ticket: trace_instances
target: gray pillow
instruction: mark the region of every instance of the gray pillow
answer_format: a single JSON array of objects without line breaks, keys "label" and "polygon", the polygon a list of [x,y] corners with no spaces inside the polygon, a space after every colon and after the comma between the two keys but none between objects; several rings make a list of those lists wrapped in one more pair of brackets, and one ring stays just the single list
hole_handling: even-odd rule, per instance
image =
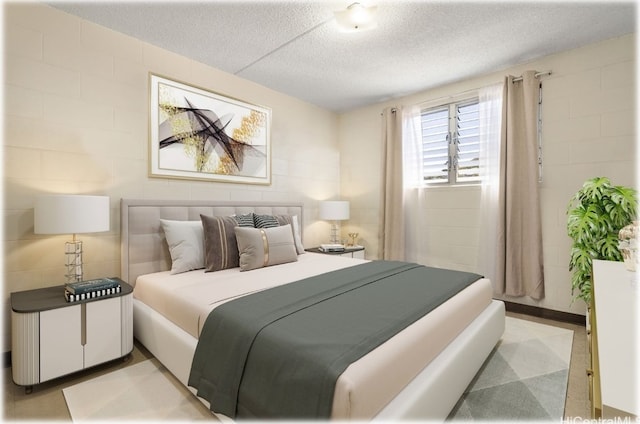
[{"label": "gray pillow", "polygon": [[216,217],[212,216],[200,215],[204,232],[204,262],[205,272],[217,271],[230,268],[234,268],[239,266],[239,256],[237,243],[234,229],[238,224],[234,217],[228,216],[222,216]]},{"label": "gray pillow", "polygon": [[201,221],[178,221],[161,219],[160,221],[164,231],[172,261],[171,275],[197,269],[204,268],[204,254],[203,227]]},{"label": "gray pillow", "polygon": [[292,230],[290,225],[269,228],[258,228],[236,227],[235,230],[240,257],[239,262],[241,271],[245,271],[289,262],[297,261],[297,253],[294,243]]}]

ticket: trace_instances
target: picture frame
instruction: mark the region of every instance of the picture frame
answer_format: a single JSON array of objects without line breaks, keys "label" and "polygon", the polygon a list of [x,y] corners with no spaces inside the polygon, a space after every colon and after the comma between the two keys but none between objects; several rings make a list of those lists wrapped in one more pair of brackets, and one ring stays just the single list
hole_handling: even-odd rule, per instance
[{"label": "picture frame", "polygon": [[150,73],[149,78],[150,102],[149,177],[188,179],[208,181],[270,185],[271,181],[271,110],[195,86]]}]

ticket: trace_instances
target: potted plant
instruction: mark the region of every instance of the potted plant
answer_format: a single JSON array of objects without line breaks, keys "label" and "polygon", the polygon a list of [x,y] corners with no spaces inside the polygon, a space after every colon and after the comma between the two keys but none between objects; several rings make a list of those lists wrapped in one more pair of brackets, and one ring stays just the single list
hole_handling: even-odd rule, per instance
[{"label": "potted plant", "polygon": [[592,263],[593,259],[622,261],[622,256],[618,246],[618,231],[636,219],[637,203],[635,189],[622,186],[613,186],[607,177],[596,177],[585,182],[583,186],[570,200],[567,210],[568,219],[567,224],[567,231],[573,242],[569,266],[572,273],[572,293],[577,292],[574,299],[581,299],[590,305],[592,290],[591,283]]}]

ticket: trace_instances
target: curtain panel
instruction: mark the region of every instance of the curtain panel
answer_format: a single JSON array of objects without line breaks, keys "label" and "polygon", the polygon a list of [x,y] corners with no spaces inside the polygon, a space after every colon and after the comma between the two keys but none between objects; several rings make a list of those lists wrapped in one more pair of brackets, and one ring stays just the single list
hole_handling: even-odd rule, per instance
[{"label": "curtain panel", "polygon": [[504,294],[504,272],[505,226],[499,224],[505,220],[505,212],[504,197],[501,193],[501,183],[505,175],[505,150],[503,141],[506,134],[506,121],[505,114],[506,110],[503,106],[506,102],[505,81],[479,89],[479,132],[480,138],[479,171],[481,179],[480,230],[478,258],[479,272],[491,281],[496,294]]},{"label": "curtain panel", "polygon": [[417,106],[403,108],[403,131],[402,138],[404,150],[403,154],[404,170],[404,197],[406,230],[405,235],[405,260],[423,264],[429,263],[429,237],[426,188],[425,186],[423,162],[421,116],[421,108]]},{"label": "curtain panel", "polygon": [[402,130],[402,114],[401,110],[389,107],[382,112],[382,173],[380,215],[378,236],[379,240],[379,255],[381,259],[390,260],[405,260],[405,254],[404,192]]},{"label": "curtain panel", "polygon": [[504,225],[505,242],[504,247],[504,284],[500,289],[505,295],[518,297],[527,296],[537,300],[544,298],[544,277],[541,214],[538,171],[537,119],[539,95],[539,82],[535,76],[535,71],[523,72],[522,80],[514,83],[512,75],[506,78],[506,129],[504,142],[505,148],[505,173],[501,183],[501,195],[505,198],[500,200],[500,204],[504,203],[504,218],[500,217],[500,225]]}]

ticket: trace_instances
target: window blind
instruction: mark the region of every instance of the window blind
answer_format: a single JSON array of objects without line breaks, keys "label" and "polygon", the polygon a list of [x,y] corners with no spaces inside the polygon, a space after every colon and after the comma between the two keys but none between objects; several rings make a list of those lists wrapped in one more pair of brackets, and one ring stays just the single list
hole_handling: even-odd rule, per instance
[{"label": "window blind", "polygon": [[422,162],[424,179],[427,184],[450,184],[479,181],[479,108],[477,99],[472,99],[467,101],[449,104],[428,109],[422,111],[421,116],[422,144]]}]

